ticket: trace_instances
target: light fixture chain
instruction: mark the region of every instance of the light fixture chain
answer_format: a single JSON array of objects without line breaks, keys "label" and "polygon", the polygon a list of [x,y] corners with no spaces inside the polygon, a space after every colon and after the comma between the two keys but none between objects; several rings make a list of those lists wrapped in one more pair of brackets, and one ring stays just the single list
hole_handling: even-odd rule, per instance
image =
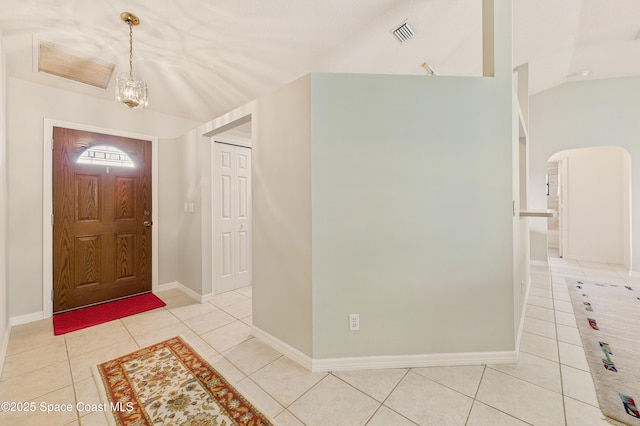
[{"label": "light fixture chain", "polygon": [[135,80],[133,64],[133,26],[139,25],[140,21],[138,17],[128,12],[121,12],[120,19],[129,25],[129,75],[123,70],[116,79],[116,100],[120,103],[132,109],[145,108],[148,106],[148,89],[145,80]]},{"label": "light fixture chain", "polygon": [[132,29],[132,25],[131,21],[128,22],[130,29],[130,74],[132,81],[133,79],[133,42]]}]

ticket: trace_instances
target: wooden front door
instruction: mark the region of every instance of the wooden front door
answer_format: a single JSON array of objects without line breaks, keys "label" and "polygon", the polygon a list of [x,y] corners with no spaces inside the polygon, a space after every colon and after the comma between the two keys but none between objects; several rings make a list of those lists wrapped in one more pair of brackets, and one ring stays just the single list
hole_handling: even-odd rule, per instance
[{"label": "wooden front door", "polygon": [[68,310],[151,291],[151,205],[151,143],[147,141],[54,127],[53,162],[53,314]]}]

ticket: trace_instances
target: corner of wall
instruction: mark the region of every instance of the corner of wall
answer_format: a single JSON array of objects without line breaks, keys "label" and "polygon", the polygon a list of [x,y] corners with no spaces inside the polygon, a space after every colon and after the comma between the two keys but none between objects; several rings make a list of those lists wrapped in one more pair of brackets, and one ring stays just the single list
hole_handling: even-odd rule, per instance
[{"label": "corner of wall", "polygon": [[1,374],[9,338],[10,331],[9,318],[7,265],[8,239],[8,228],[7,224],[8,212],[7,187],[7,156],[6,121],[7,117],[6,110],[6,64],[3,37],[1,27],[0,29],[0,333],[4,332],[0,345],[0,374]]},{"label": "corner of wall", "polygon": [[311,228],[311,108],[310,104],[311,76],[306,75],[272,93],[262,97],[256,102],[254,119],[252,117],[252,145],[253,265],[253,324],[308,356],[312,355],[312,343]]},{"label": "corner of wall", "polygon": [[0,341],[0,375],[2,375],[5,360],[11,331],[11,326],[7,324],[7,325]]}]

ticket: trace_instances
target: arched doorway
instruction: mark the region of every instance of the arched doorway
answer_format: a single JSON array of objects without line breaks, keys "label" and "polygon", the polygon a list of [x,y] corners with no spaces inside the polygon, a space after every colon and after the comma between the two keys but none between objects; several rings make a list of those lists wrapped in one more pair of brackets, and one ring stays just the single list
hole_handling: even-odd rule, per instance
[{"label": "arched doorway", "polygon": [[577,260],[619,264],[630,267],[631,251],[630,218],[631,194],[631,162],[629,153],[620,147],[610,146],[597,147],[561,151],[551,156],[548,161],[548,175],[547,207],[558,211],[558,219],[548,221],[548,235],[549,255]]}]

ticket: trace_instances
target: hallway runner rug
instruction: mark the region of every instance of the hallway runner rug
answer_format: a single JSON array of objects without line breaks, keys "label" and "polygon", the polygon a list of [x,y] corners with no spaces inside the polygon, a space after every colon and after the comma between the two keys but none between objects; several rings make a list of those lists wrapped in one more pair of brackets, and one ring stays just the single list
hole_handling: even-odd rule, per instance
[{"label": "hallway runner rug", "polygon": [[72,311],[54,315],[53,319],[54,335],[59,335],[115,320],[150,310],[162,307],[167,305],[159,298],[150,292],[142,295],[134,296],[122,299]]},{"label": "hallway runner rug", "polygon": [[220,425],[267,426],[272,424],[255,408],[190,346],[180,337],[175,337],[101,364],[94,368],[94,373],[103,398],[113,415],[105,413],[110,421],[114,420],[116,425],[131,426],[174,425],[197,426]]},{"label": "hallway runner rug", "polygon": [[617,285],[599,282],[566,279],[578,327],[595,386],[597,397],[601,410],[611,423],[640,426],[640,285]]}]

